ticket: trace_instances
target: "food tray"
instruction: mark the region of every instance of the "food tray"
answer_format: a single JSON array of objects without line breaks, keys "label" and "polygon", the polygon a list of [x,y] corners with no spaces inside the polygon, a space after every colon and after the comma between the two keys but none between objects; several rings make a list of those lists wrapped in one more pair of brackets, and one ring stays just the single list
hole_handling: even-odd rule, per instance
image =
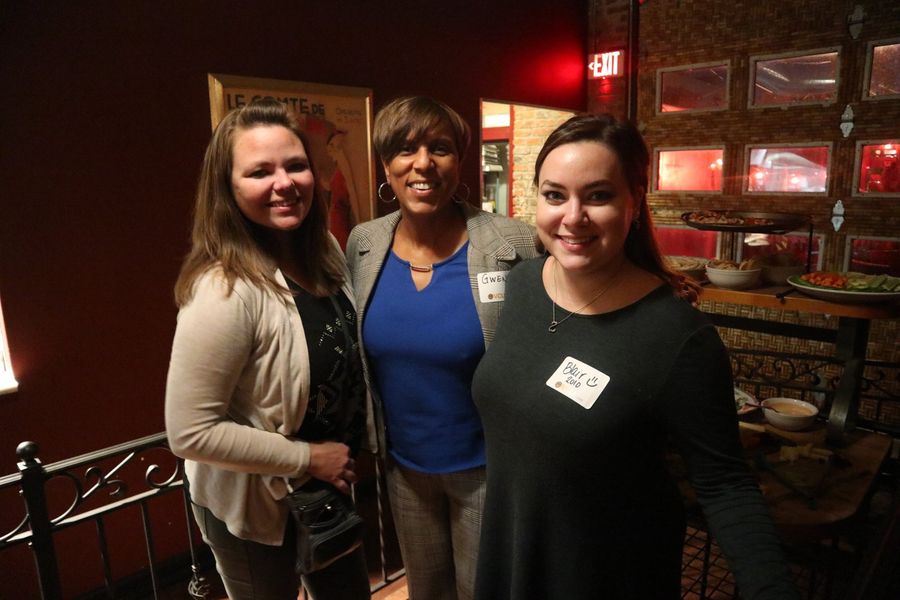
[{"label": "food tray", "polygon": [[788,283],[801,293],[820,299],[832,302],[851,304],[863,304],[887,302],[894,302],[900,300],[900,292],[894,291],[858,291],[843,289],[838,289],[814,285],[803,280],[798,276],[792,276],[787,279]]},{"label": "food tray", "polygon": [[[681,219],[687,225],[698,230],[767,233],[782,234],[797,230],[807,226],[810,220],[808,216],[790,213],[753,212],[731,211],[692,211],[681,214]],[[711,223],[692,220],[691,216],[699,213],[714,213],[728,218],[745,219],[762,219],[770,222],[765,224],[729,223]]]}]

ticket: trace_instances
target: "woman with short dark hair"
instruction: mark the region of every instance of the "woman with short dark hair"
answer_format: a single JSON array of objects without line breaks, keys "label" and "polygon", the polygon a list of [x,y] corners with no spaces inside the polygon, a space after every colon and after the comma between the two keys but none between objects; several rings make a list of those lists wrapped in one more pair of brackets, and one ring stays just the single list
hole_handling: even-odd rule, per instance
[{"label": "woman with short dark hair", "polygon": [[484,452],[482,426],[470,394],[471,376],[494,332],[504,297],[506,271],[522,260],[535,256],[533,231],[524,223],[480,210],[466,203],[467,191],[460,195],[460,168],[470,141],[469,127],[453,109],[435,99],[420,96],[395,99],[380,110],[375,119],[374,141],[387,181],[378,189],[381,200],[398,204],[400,210],[354,228],[346,249],[360,312],[361,340],[378,421],[379,439],[388,459],[388,488],[411,600],[470,600],[472,594],[484,491]]}]

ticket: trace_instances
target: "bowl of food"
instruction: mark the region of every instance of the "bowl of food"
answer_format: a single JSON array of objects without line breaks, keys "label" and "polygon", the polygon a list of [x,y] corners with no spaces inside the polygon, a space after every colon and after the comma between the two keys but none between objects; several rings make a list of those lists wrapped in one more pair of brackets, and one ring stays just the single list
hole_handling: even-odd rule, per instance
[{"label": "bowl of food", "polygon": [[762,271],[761,275],[763,282],[772,285],[787,285],[788,278],[795,275],[802,275],[805,271],[805,266],[797,257],[790,253],[782,252],[763,257],[760,261]]},{"label": "bowl of food", "polygon": [[680,256],[667,256],[666,259],[670,267],[674,270],[697,281],[705,281],[705,269],[708,259],[698,257]]},{"label": "bowl of food", "polygon": [[815,421],[819,411],[815,405],[798,399],[782,397],[775,397],[761,401],[764,416],[768,423],[779,429],[790,431],[799,431],[810,427]]},{"label": "bowl of food", "polygon": [[760,278],[761,268],[756,261],[750,260],[739,263],[728,260],[714,260],[706,264],[706,275],[710,282],[719,287],[736,290],[749,289],[757,286]]}]

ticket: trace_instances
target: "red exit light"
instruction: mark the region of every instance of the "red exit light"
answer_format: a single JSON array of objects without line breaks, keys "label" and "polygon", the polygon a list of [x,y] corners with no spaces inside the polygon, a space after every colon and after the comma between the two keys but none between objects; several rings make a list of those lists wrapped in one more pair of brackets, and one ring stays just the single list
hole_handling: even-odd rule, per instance
[{"label": "red exit light", "polygon": [[588,74],[588,79],[595,79],[621,76],[623,68],[624,52],[620,50],[593,54],[589,55]]}]

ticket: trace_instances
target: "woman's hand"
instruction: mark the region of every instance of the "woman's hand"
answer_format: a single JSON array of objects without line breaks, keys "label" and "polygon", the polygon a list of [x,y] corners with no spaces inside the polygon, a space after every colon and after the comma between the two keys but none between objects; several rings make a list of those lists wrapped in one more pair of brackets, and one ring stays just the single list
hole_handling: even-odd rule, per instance
[{"label": "woman's hand", "polygon": [[307,472],[313,477],[331,484],[344,493],[349,494],[351,484],[357,481],[357,477],[354,471],[356,462],[350,457],[349,447],[343,443],[333,442],[320,442],[318,443],[310,443],[310,460]]}]

